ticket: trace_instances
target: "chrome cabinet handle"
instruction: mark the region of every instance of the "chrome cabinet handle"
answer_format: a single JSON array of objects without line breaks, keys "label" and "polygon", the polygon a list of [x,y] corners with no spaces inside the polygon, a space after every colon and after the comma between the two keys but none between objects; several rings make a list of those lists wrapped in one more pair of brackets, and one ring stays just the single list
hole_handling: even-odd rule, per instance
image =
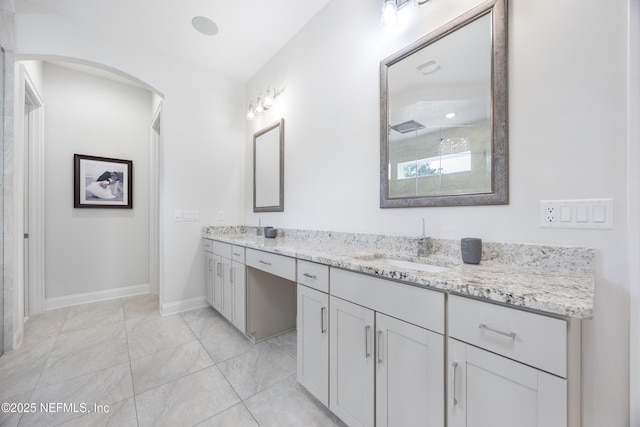
[{"label": "chrome cabinet handle", "polygon": [[451,406],[453,406],[457,405],[456,392],[456,373],[458,365],[458,364],[455,360],[451,365],[452,370],[451,379]]},{"label": "chrome cabinet handle", "polygon": [[369,358],[371,355],[369,339],[370,331],[371,331],[371,327],[372,326],[368,325],[364,327],[365,333],[365,358]]},{"label": "chrome cabinet handle", "polygon": [[479,329],[486,330],[500,335],[509,338],[513,340],[515,340],[516,336],[516,333],[512,331],[510,332],[505,332],[492,328],[488,326],[484,323],[482,323],[478,325]]},{"label": "chrome cabinet handle", "polygon": [[378,330],[377,333],[377,358],[378,364],[382,364],[383,360],[383,349],[381,345],[382,342],[383,332],[382,330]]},{"label": "chrome cabinet handle", "polygon": [[271,263],[263,260],[259,260],[260,263],[270,266],[272,265]]},{"label": "chrome cabinet handle", "polygon": [[222,265],[222,263],[216,263],[216,272],[217,276],[221,277],[222,275],[221,269]]},{"label": "chrome cabinet handle", "polygon": [[214,260],[210,259],[208,261],[208,269],[211,273],[213,271],[212,262]]},{"label": "chrome cabinet handle", "polygon": [[235,269],[234,267],[230,267],[230,283],[235,283]]},{"label": "chrome cabinet handle", "polygon": [[315,275],[313,275],[308,273],[305,273],[302,275],[308,278],[315,279],[318,277]]},{"label": "chrome cabinet handle", "polygon": [[325,327],[326,309],[327,311],[326,307],[322,307],[321,310],[321,334],[325,334],[327,331],[326,327]]}]

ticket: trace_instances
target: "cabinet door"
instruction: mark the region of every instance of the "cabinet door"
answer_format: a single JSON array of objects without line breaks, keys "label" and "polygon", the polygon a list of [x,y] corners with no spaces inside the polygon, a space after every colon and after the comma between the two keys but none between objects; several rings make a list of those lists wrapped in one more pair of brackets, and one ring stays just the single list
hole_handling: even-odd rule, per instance
[{"label": "cabinet door", "polygon": [[322,403],[327,407],[329,403],[329,333],[328,329],[329,319],[328,309],[329,305],[329,295],[299,284],[297,288],[297,380]]},{"label": "cabinet door", "polygon": [[557,427],[567,425],[567,380],[450,338],[448,342],[448,373],[449,379],[448,402],[449,426],[490,427]]},{"label": "cabinet door", "polygon": [[213,307],[220,312],[222,312],[223,298],[223,289],[224,275],[223,264],[222,262],[223,258],[218,255],[214,254],[212,255],[214,266],[213,289]]},{"label": "cabinet door", "polygon": [[206,299],[209,304],[213,306],[213,291],[214,285],[215,267],[215,263],[213,258],[213,254],[209,252],[205,252],[205,274],[206,280],[205,284],[206,288]]},{"label": "cabinet door", "polygon": [[380,313],[376,313],[376,426],[444,426],[444,336]]},{"label": "cabinet door", "polygon": [[329,323],[331,352],[330,357],[330,409],[346,423],[350,426],[374,426],[374,366],[374,312],[361,306],[356,305],[335,297],[330,297],[330,323]]},{"label": "cabinet door", "polygon": [[246,333],[246,279],[245,264],[234,261],[233,260],[230,275],[230,279],[232,286],[233,297],[232,300],[232,312],[231,321],[242,333]]},{"label": "cabinet door", "polygon": [[222,260],[223,282],[223,286],[222,305],[220,311],[221,313],[227,320],[232,321],[233,292],[233,285],[231,281],[232,268],[232,264],[231,260],[223,257]]}]

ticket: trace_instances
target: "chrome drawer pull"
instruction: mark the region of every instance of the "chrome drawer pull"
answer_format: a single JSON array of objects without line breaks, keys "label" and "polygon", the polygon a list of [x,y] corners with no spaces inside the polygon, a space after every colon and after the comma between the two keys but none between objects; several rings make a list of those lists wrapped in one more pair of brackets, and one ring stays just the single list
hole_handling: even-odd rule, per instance
[{"label": "chrome drawer pull", "polygon": [[383,348],[381,347],[382,343],[383,331],[378,329],[377,334],[377,351],[378,355],[377,360],[379,365],[383,363],[383,356],[382,351],[383,353]]},{"label": "chrome drawer pull", "polygon": [[273,265],[269,262],[262,260],[259,261],[259,262],[266,265],[270,266]]},{"label": "chrome drawer pull", "polygon": [[313,279],[315,279],[318,277],[316,276],[308,273],[304,273],[303,276]]},{"label": "chrome drawer pull", "polygon": [[365,358],[369,358],[371,355],[369,340],[370,330],[371,332],[371,327],[372,326],[368,325],[364,327],[365,331]]},{"label": "chrome drawer pull", "polygon": [[327,331],[326,327],[325,326],[325,318],[326,318],[325,314],[327,309],[325,308],[327,307],[322,307],[321,310],[321,334],[325,334]]},{"label": "chrome drawer pull", "polygon": [[454,361],[451,365],[451,372],[452,370],[451,377],[451,405],[453,406],[457,405],[456,390],[456,373],[458,365],[458,363]]},{"label": "chrome drawer pull", "polygon": [[239,253],[233,253],[234,256],[239,257],[242,255]]},{"label": "chrome drawer pull", "polygon": [[516,339],[516,333],[514,332],[505,332],[501,331],[488,327],[485,323],[481,323],[480,325],[479,323],[479,329],[481,329],[489,331],[503,336],[511,339],[514,340]]}]

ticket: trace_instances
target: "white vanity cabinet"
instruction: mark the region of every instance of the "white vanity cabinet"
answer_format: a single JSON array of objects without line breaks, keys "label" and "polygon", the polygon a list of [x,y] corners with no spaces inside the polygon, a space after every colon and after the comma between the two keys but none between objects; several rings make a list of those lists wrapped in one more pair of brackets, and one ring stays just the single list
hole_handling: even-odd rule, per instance
[{"label": "white vanity cabinet", "polygon": [[246,268],[244,263],[245,255],[245,248],[238,246],[232,246],[232,259],[230,264],[229,281],[232,294],[231,301],[231,316],[229,320],[241,331],[245,334],[246,328]]},{"label": "white vanity cabinet", "polygon": [[386,426],[411,425],[444,426],[444,294],[396,282],[331,268],[329,329],[330,333],[330,389],[329,408],[350,426]]},{"label": "white vanity cabinet", "polygon": [[329,275],[329,266],[299,260],[297,267],[297,380],[325,406],[329,406],[329,297],[328,293],[329,287],[328,279]]},{"label": "white vanity cabinet", "polygon": [[205,291],[206,299],[209,304],[213,306],[214,281],[215,273],[215,265],[214,256],[212,252],[212,241],[205,239],[204,242],[205,268]]},{"label": "white vanity cabinet", "polygon": [[512,426],[535,427],[576,426],[580,425],[579,369],[579,324],[562,319],[536,314],[450,294],[448,304],[448,425],[452,427],[475,426]]},{"label": "white vanity cabinet", "polygon": [[242,332],[246,333],[246,287],[244,258],[245,248],[222,242],[205,239],[206,272],[207,302]]}]

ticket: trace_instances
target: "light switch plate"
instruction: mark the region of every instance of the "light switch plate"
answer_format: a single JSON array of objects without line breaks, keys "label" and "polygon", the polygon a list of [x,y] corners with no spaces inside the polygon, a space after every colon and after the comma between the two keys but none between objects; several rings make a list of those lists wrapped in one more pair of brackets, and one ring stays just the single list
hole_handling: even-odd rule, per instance
[{"label": "light switch plate", "polygon": [[184,220],[187,221],[198,221],[199,219],[199,211],[197,210],[185,210],[184,213]]},{"label": "light switch plate", "polygon": [[540,226],[544,228],[566,228],[589,229],[613,229],[614,225],[613,220],[614,216],[613,199],[578,199],[574,200],[544,200],[540,201]]}]

